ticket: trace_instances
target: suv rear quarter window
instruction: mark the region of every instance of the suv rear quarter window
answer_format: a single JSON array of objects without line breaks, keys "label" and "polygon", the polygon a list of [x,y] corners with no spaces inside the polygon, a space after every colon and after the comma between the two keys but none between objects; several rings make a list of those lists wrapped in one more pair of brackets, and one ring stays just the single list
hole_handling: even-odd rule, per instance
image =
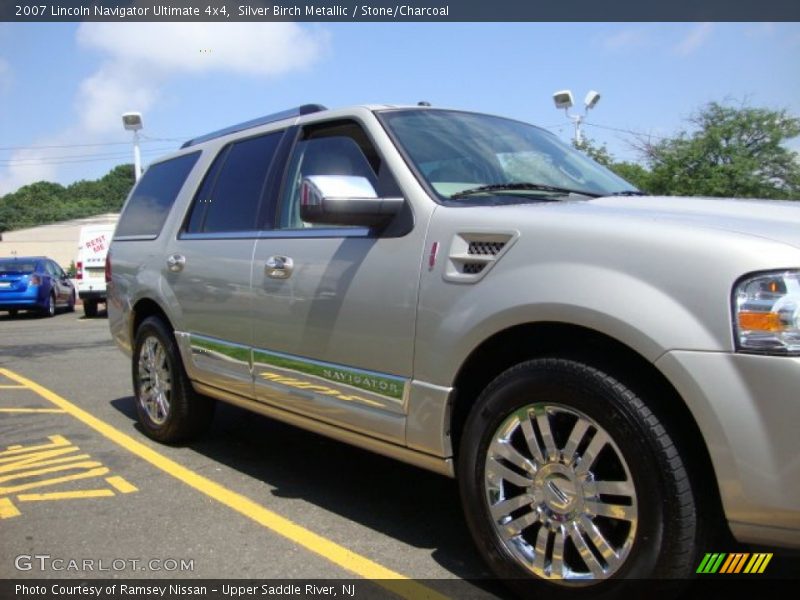
[{"label": "suv rear quarter window", "polygon": [[135,188],[132,195],[124,209],[116,229],[115,239],[154,239],[158,236],[178,194],[199,157],[200,152],[194,152],[151,165]]}]

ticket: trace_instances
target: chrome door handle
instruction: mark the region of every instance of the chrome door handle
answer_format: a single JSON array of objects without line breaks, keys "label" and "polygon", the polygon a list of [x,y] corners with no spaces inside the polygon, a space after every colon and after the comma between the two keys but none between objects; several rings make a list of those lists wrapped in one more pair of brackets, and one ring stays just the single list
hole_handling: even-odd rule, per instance
[{"label": "chrome door handle", "polygon": [[265,273],[268,277],[276,279],[287,279],[292,273],[294,268],[294,264],[291,258],[284,256],[270,256],[265,263]]},{"label": "chrome door handle", "polygon": [[178,272],[182,271],[185,265],[186,261],[185,256],[177,254],[173,254],[167,258],[167,263],[168,269],[172,272]]}]

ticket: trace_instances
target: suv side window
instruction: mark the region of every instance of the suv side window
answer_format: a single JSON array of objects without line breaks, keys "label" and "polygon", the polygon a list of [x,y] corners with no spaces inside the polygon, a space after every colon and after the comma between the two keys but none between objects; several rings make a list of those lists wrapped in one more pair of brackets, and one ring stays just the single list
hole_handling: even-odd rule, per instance
[{"label": "suv side window", "polygon": [[186,227],[186,233],[206,233],[251,231],[257,229],[259,207],[270,166],[284,132],[280,131],[235,142],[223,149],[214,161],[196,195]]},{"label": "suv side window", "polygon": [[136,186],[121,215],[114,238],[154,239],[158,236],[178,194],[199,157],[200,152],[195,152],[151,165]]},{"label": "suv side window", "polygon": [[282,229],[300,229],[314,227],[330,228],[330,225],[315,225],[301,221],[299,213],[300,185],[304,177],[312,175],[344,175],[359,176],[367,178],[380,196],[398,195],[397,186],[365,132],[358,124],[349,121],[341,122],[307,127],[293,149],[288,167],[279,210],[278,227]]}]

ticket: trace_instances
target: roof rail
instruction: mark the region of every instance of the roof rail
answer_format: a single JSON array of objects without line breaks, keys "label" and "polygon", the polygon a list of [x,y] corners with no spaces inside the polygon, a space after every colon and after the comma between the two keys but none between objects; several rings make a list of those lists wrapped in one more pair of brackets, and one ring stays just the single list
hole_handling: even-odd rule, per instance
[{"label": "roof rail", "polygon": [[275,113],[230,126],[189,140],[182,145],[181,148],[189,147],[219,137],[281,120],[327,110],[327,107],[319,104],[308,104]]}]

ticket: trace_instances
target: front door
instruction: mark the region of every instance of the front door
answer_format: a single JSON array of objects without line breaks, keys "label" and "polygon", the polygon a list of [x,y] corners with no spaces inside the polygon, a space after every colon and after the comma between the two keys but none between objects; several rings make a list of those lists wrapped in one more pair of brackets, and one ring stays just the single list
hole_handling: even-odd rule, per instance
[{"label": "front door", "polygon": [[381,439],[403,444],[407,387],[412,375],[413,346],[420,264],[424,241],[424,227],[414,227],[410,213],[397,216],[400,222],[381,234],[362,228],[313,226],[300,220],[298,207],[299,183],[305,175],[356,175],[368,178],[380,196],[400,195],[397,186],[361,125],[354,122],[340,122],[306,128],[299,137],[290,157],[273,231],[263,232],[255,247],[253,272],[254,308],[254,371],[256,395],[261,401]]}]

